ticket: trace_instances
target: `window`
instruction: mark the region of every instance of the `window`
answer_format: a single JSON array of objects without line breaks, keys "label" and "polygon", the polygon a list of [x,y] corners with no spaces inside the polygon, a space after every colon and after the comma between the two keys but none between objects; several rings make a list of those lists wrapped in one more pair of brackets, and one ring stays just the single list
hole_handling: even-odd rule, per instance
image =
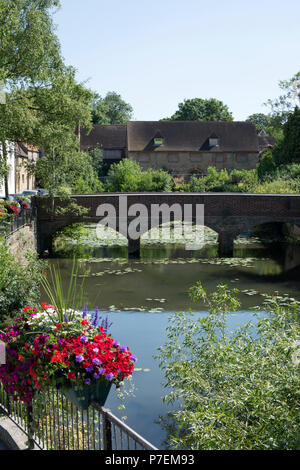
[{"label": "window", "polygon": [[173,163],[175,163],[179,162],[179,156],[176,154],[172,154],[168,155],[168,162]]},{"label": "window", "polygon": [[248,161],[248,155],[246,155],[240,154],[242,155],[237,155],[237,162],[240,163],[247,163]]},{"label": "window", "polygon": [[224,155],[220,154],[216,155],[216,163],[224,163]]},{"label": "window", "polygon": [[154,138],[154,146],[159,147],[157,146],[162,146],[164,142],[164,139],[161,137],[156,137],[158,138]]},{"label": "window", "polygon": [[104,150],[103,153],[103,159],[121,159],[122,155],[121,150]]},{"label": "window", "polygon": [[216,137],[211,137],[209,140],[209,145],[210,147],[214,147],[219,145],[219,139]]},{"label": "window", "polygon": [[147,163],[151,160],[150,159],[148,155],[141,155],[138,157],[138,161],[142,163]]},{"label": "window", "polygon": [[196,155],[191,155],[190,160],[191,158],[191,162],[201,162],[202,158],[201,159],[201,155],[200,155],[194,154]]}]

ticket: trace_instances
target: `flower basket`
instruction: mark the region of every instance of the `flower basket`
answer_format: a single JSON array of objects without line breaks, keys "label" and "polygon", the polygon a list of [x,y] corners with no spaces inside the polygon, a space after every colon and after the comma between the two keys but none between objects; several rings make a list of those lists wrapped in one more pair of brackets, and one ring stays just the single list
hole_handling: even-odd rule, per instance
[{"label": "flower basket", "polygon": [[53,306],[43,303],[40,309],[25,307],[13,326],[6,329],[4,333],[0,333],[0,340],[6,344],[6,364],[0,366],[0,380],[14,401],[20,400],[30,405],[35,394],[41,390],[55,387],[62,390],[65,396],[76,406],[81,409],[87,409],[93,400],[103,407],[113,383],[118,389],[124,380],[132,375],[137,358],[130,352],[128,347],[122,346],[107,333],[108,323],[107,319],[100,321],[98,309],[94,316],[90,317],[85,313],[68,310],[63,313],[63,318],[57,314]]},{"label": "flower basket", "polygon": [[92,385],[86,385],[81,388],[74,387],[70,388],[62,388],[62,392],[69,401],[78,408],[82,410],[87,410],[93,400],[95,402],[100,406],[104,406],[106,401],[112,385],[111,382],[105,381],[104,380]]}]

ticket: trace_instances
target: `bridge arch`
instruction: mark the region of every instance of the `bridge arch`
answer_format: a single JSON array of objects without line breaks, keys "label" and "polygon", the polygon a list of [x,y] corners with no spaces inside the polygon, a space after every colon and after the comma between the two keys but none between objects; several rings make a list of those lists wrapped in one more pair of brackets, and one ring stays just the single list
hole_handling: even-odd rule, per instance
[{"label": "bridge arch", "polygon": [[[74,223],[83,222],[99,222],[100,218],[96,215],[99,207],[110,204],[114,207],[117,217],[117,230],[122,234],[122,207],[130,208],[137,204],[142,204],[149,211],[153,205],[167,204],[170,208],[175,203],[185,210],[186,205],[191,205],[194,215],[199,205],[204,206],[204,224],[219,234],[219,255],[224,256],[232,256],[234,239],[240,234],[258,225],[265,223],[287,223],[300,225],[300,195],[223,193],[140,193],[122,194],[104,193],[106,194],[82,195],[72,196],[76,203],[86,209],[86,214],[78,216],[51,214],[51,198],[33,198],[33,207],[36,218],[36,236],[38,253],[42,253],[45,250],[51,251],[52,239],[57,230]],[[129,250],[132,254],[139,252],[140,238],[135,240],[129,235]],[[55,198],[55,206],[65,208],[67,203]]]}]

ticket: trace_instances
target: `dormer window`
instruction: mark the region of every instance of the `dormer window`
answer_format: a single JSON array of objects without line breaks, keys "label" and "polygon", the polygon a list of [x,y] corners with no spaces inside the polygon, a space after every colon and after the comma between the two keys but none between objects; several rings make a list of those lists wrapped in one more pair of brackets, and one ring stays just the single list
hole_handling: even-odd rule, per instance
[{"label": "dormer window", "polygon": [[156,137],[158,138],[154,138],[154,146],[157,147],[162,146],[164,142],[164,139],[161,137]]},{"label": "dormer window", "polygon": [[211,147],[215,147],[219,146],[219,141],[218,137],[212,136],[214,137],[210,137],[209,140],[209,146]]}]

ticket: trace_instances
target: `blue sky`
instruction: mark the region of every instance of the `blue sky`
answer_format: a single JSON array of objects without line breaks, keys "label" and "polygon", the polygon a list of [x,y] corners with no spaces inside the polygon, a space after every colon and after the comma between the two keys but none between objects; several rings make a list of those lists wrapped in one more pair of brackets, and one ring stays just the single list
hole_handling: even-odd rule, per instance
[{"label": "blue sky", "polygon": [[300,68],[300,0],[290,0],[180,0],[61,0],[62,8],[54,17],[66,62],[76,67],[80,82],[89,79],[88,86],[103,96],[109,91],[116,91],[134,107],[134,120],[157,120],[171,115],[176,111],[178,103],[187,98],[218,98],[228,105],[236,120],[245,120],[251,113],[268,111],[261,103],[279,96],[278,81],[291,78]]}]

